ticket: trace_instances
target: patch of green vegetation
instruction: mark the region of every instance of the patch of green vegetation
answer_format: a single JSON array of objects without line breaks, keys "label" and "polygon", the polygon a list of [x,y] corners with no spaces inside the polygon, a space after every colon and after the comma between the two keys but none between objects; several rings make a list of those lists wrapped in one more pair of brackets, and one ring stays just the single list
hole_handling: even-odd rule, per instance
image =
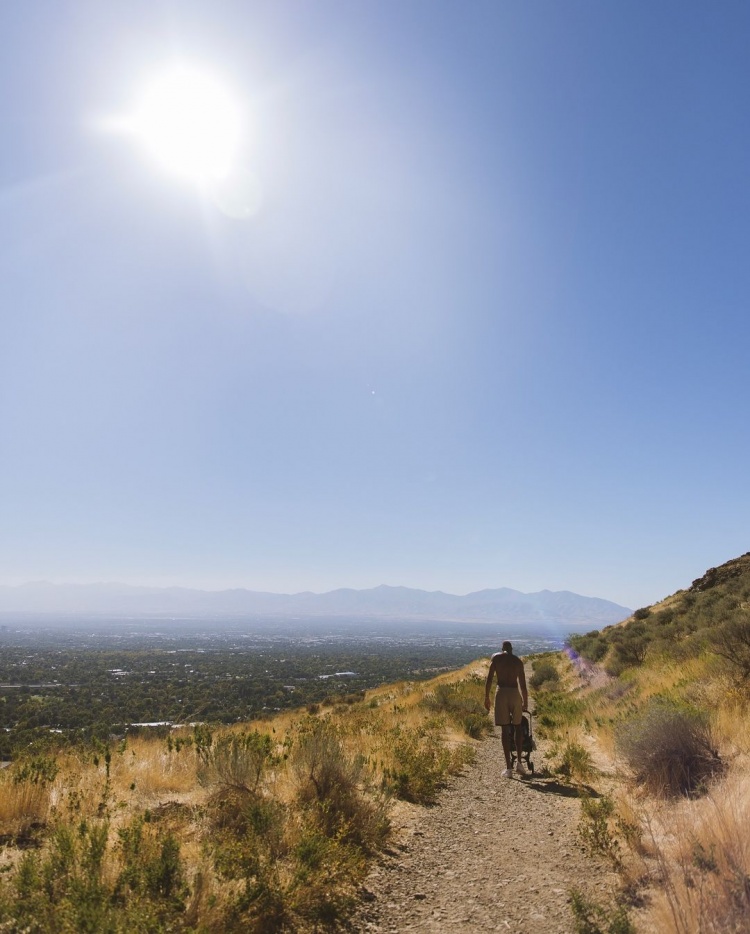
[{"label": "patch of green vegetation", "polygon": [[568,637],[568,643],[579,655],[592,662],[600,662],[605,656],[609,649],[609,643],[606,637],[598,630],[593,630],[583,635],[579,635],[573,634]]},{"label": "patch of green vegetation", "polygon": [[621,855],[620,843],[610,824],[615,819],[615,804],[611,797],[606,795],[596,798],[584,795],[581,800],[581,819],[579,827],[579,833],[585,846],[590,853],[607,857],[616,868],[620,865]]},{"label": "patch of green vegetation", "polygon": [[587,710],[587,704],[575,695],[569,692],[553,692],[545,691],[535,695],[536,721],[541,734],[554,738],[567,727],[583,718]]},{"label": "patch of green vegetation", "polygon": [[591,754],[581,744],[574,742],[567,742],[562,750],[560,764],[557,769],[558,773],[574,781],[583,782],[587,781],[595,774]]},{"label": "patch of green vegetation", "polygon": [[635,928],[628,915],[627,909],[622,905],[618,905],[613,908],[605,908],[594,901],[585,897],[579,890],[573,889],[571,893],[571,906],[574,917],[576,934],[635,934]]},{"label": "patch of green vegetation", "polygon": [[743,689],[750,689],[750,552],[718,567],[710,569],[687,590],[677,592],[664,607],[644,607],[636,611],[626,624],[569,637],[568,644],[577,653],[589,661],[603,664],[610,675],[618,677],[629,670],[647,664],[649,659],[682,661],[709,652],[722,659],[727,671]]},{"label": "patch of green vegetation", "polygon": [[11,880],[0,888],[0,924],[7,930],[21,930],[36,934],[59,931],[97,932],[151,932],[167,930],[170,919],[180,919],[185,909],[188,892],[178,841],[172,834],[146,833],[142,818],[120,831],[115,849],[118,871],[114,876],[104,871],[104,859],[110,836],[110,828],[107,820],[93,823],[82,822],[76,827],[61,823],[51,834],[47,850],[43,853],[28,851],[22,857],[17,871]]},{"label": "patch of green vegetation", "polygon": [[492,732],[492,725],[483,704],[484,692],[484,680],[476,676],[458,682],[438,684],[435,690],[426,696],[422,703],[427,708],[446,715],[462,728],[466,734],[473,738],[478,739]]},{"label": "patch of green vegetation", "polygon": [[534,690],[548,690],[557,688],[560,681],[560,675],[554,662],[550,659],[545,658],[540,660],[533,659],[531,663],[532,669],[532,674],[529,680],[529,686]]},{"label": "patch of green vegetation", "polygon": [[437,732],[426,729],[408,730],[398,727],[389,732],[388,739],[396,765],[394,769],[388,770],[385,776],[386,789],[401,799],[422,804],[431,804],[435,802],[439,790],[445,786],[450,775],[457,773],[473,759],[473,750],[466,746],[450,749],[441,743]]}]

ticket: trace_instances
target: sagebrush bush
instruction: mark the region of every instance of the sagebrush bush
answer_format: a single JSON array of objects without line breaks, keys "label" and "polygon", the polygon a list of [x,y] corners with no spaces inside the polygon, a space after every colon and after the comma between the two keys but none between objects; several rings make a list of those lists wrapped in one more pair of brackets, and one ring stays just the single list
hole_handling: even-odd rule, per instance
[{"label": "sagebrush bush", "polygon": [[445,786],[449,768],[450,752],[429,735],[419,736],[413,731],[395,730],[392,752],[396,768],[387,772],[387,779],[390,787],[399,798],[417,803],[433,803],[439,790]]},{"label": "sagebrush bush", "polygon": [[726,622],[717,632],[715,637],[714,652],[728,661],[737,679],[744,684],[750,684],[750,612],[744,610],[743,615]]},{"label": "sagebrush bush", "polygon": [[533,672],[529,680],[529,684],[532,689],[538,690],[545,686],[556,686],[560,680],[560,675],[556,667],[552,662],[546,660],[532,664]]},{"label": "sagebrush bush", "polygon": [[607,673],[616,677],[629,667],[639,667],[644,663],[653,636],[642,622],[634,622],[615,630],[610,637],[611,650],[605,665]]},{"label": "sagebrush bush", "polygon": [[215,795],[209,812],[213,831],[208,847],[218,878],[238,885],[224,905],[220,923],[213,929],[225,931],[283,931],[290,921],[288,889],[280,872],[283,856],[288,850],[287,834],[289,830],[286,810],[275,802],[234,790],[225,796]]},{"label": "sagebrush bush", "polygon": [[271,755],[272,745],[271,736],[253,731],[247,732],[225,734],[217,740],[198,747],[200,766],[197,773],[198,781],[203,785],[217,784],[221,786],[252,792],[258,788],[265,766]]},{"label": "sagebrush bush", "polygon": [[581,820],[579,826],[579,833],[585,846],[591,853],[603,855],[610,859],[616,867],[620,865],[620,844],[610,825],[615,813],[615,806],[613,800],[608,795],[597,798],[584,795],[581,800]]},{"label": "sagebrush bush", "polygon": [[609,642],[605,636],[601,634],[599,630],[593,630],[583,635],[572,635],[568,638],[567,643],[573,651],[577,653],[586,659],[593,662],[598,662],[602,660],[609,650]]},{"label": "sagebrush bush", "polygon": [[456,773],[473,758],[473,751],[464,745],[452,750],[443,745],[435,734],[429,731],[397,728],[391,731],[392,744],[390,750],[395,767],[385,770],[385,785],[399,798],[416,803],[433,804],[439,790],[445,786],[449,775]]},{"label": "sagebrush bush", "polygon": [[[76,827],[62,824],[55,828],[44,851],[27,851],[22,858],[14,877],[0,889],[0,926],[3,930],[44,934],[51,932],[125,932],[141,934],[167,930],[166,919],[182,914],[188,893],[178,841],[170,834],[159,836],[152,828],[146,834],[141,823],[137,828],[133,825],[120,835],[120,844],[112,850],[109,846],[110,827],[107,821],[83,822]],[[107,871],[107,855],[114,858],[115,873]]]},{"label": "sagebrush bush", "polygon": [[723,765],[716,749],[713,735],[707,717],[701,713],[658,700],[652,702],[634,719],[618,724],[615,731],[616,748],[632,771],[636,782],[655,795],[669,797],[694,795],[704,790],[708,781],[722,771]]},{"label": "sagebrush bush", "polygon": [[295,869],[289,892],[289,902],[297,915],[313,926],[313,930],[332,930],[357,901],[355,883],[361,879],[364,869],[364,864],[361,853],[355,848],[338,839],[332,839],[313,829],[303,834],[294,851]]},{"label": "sagebrush bush", "polygon": [[388,834],[387,802],[385,798],[363,793],[371,784],[363,757],[348,755],[340,739],[325,721],[315,721],[301,735],[294,748],[291,760],[292,769],[297,785],[297,802],[304,808],[313,808],[319,826],[325,835],[353,842],[367,850],[376,848]]},{"label": "sagebrush bush", "polygon": [[558,773],[577,781],[584,782],[591,778],[594,773],[594,769],[591,754],[581,744],[574,742],[567,742],[563,748],[561,755],[561,762],[558,768]]},{"label": "sagebrush bush", "polygon": [[473,678],[468,680],[450,684],[442,683],[436,686],[435,690],[426,696],[422,702],[425,707],[434,711],[444,713],[462,728],[465,733],[473,738],[478,739],[492,731],[492,727],[483,704],[484,684],[481,679]]},{"label": "sagebrush bush", "polygon": [[572,911],[574,916],[576,934],[635,934],[635,929],[628,915],[625,905],[616,905],[610,908],[599,904],[583,895],[579,890],[573,889],[570,894]]}]

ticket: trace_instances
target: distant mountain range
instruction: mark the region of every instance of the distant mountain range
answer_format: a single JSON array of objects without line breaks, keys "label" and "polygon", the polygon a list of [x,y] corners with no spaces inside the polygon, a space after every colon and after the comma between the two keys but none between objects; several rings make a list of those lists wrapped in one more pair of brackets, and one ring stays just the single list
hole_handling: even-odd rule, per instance
[{"label": "distant mountain range", "polygon": [[544,591],[528,594],[508,588],[488,589],[463,596],[383,585],[366,590],[340,589],[320,594],[306,592],[288,595],[238,589],[209,591],[180,588],[152,588],[113,583],[82,585],[35,582],[17,586],[0,586],[0,613],[100,614],[122,617],[138,616],[235,617],[327,617],[397,620],[423,620],[510,624],[559,623],[580,629],[597,628],[620,621],[631,615],[631,609],[603,599],[583,596],[567,591]]}]

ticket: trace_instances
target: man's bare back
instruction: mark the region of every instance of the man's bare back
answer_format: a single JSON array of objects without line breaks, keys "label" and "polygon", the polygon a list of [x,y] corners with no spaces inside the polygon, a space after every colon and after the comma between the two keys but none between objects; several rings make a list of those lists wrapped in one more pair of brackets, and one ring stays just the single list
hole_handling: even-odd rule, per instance
[{"label": "man's bare back", "polygon": [[509,688],[514,688],[518,687],[526,688],[524,666],[520,659],[516,656],[504,653],[499,653],[493,656],[491,664],[490,672],[495,674],[498,687]]}]

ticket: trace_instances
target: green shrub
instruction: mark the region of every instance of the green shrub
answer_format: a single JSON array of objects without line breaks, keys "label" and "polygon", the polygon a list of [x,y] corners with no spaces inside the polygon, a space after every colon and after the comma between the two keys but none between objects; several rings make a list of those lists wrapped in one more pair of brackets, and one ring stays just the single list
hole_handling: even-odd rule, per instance
[{"label": "green shrub", "polygon": [[289,852],[289,812],[279,801],[238,788],[220,788],[209,801],[207,812],[210,830],[206,844],[219,878],[239,884],[224,907],[221,919],[221,929],[229,931],[267,931],[281,930],[291,921],[287,887],[280,872],[283,860]]},{"label": "green shrub", "polygon": [[609,649],[609,640],[596,629],[584,635],[570,635],[567,640],[567,645],[584,658],[595,663],[601,661],[607,653]]},{"label": "green shrub", "polygon": [[477,711],[466,713],[462,718],[460,722],[465,733],[470,737],[474,739],[479,739],[493,731],[493,727],[484,709],[481,713]]},{"label": "green shrub", "polygon": [[704,790],[708,780],[722,771],[723,765],[717,753],[709,722],[704,714],[658,699],[650,702],[645,711],[634,719],[618,724],[615,734],[617,749],[632,770],[637,783],[643,785],[650,793],[667,797],[698,794]]},{"label": "green shrub", "polygon": [[532,689],[536,690],[540,689],[544,686],[556,686],[560,680],[560,676],[554,664],[548,660],[536,663],[534,670],[529,680],[529,684]]},{"label": "green shrub", "polygon": [[593,776],[594,770],[591,755],[583,746],[574,742],[569,742],[562,748],[561,763],[558,769],[558,773],[575,780],[585,782]]},{"label": "green shrub", "polygon": [[0,886],[0,926],[5,930],[42,934],[73,931],[88,934],[103,932],[124,932],[147,934],[177,925],[183,914],[187,892],[178,842],[171,834],[159,838],[154,831],[145,832],[142,821],[121,832],[120,843],[114,855],[115,874],[105,870],[105,857],[108,852],[109,826],[106,821],[88,823],[84,821],[77,826],[59,824],[50,836],[47,851],[25,853],[14,876]]},{"label": "green shrub", "polygon": [[181,864],[179,843],[173,834],[169,833],[159,839],[154,833],[145,833],[143,817],[137,817],[127,826],[118,831],[119,844],[122,866],[115,888],[113,898],[124,904],[127,892],[170,903],[177,911],[182,910],[187,889]]},{"label": "green shrub", "polygon": [[314,829],[308,829],[302,836],[294,850],[295,872],[290,886],[289,901],[296,915],[312,926],[314,930],[333,930],[356,902],[356,884],[363,875],[365,866],[360,851],[338,839],[332,839]]},{"label": "green shrub", "polygon": [[615,810],[614,801],[607,795],[597,798],[585,796],[581,798],[581,821],[579,827],[579,832],[585,847],[593,854],[607,856],[616,867],[620,862],[620,845],[610,826],[610,821],[613,817]]},{"label": "green shrub", "polygon": [[51,784],[55,779],[59,770],[57,764],[53,758],[46,756],[33,756],[28,759],[19,761],[14,768],[13,780],[17,784],[28,782],[35,785],[44,785]]},{"label": "green shrub", "polygon": [[614,652],[614,659],[622,668],[640,666],[645,661],[646,653],[653,636],[652,630],[648,628],[643,622],[631,622],[625,626],[616,628],[612,633],[609,640]]},{"label": "green shrub", "polygon": [[741,684],[750,682],[750,614],[745,610],[743,615],[736,617],[723,625],[716,633],[713,647],[713,651],[728,661]]},{"label": "green shrub", "polygon": [[392,743],[391,750],[395,763],[395,768],[386,771],[385,777],[386,787],[401,799],[423,804],[434,804],[439,790],[445,786],[448,776],[459,771],[472,755],[472,751],[466,746],[450,751],[433,733],[397,728],[391,732]]},{"label": "green shrub", "polygon": [[428,709],[445,714],[461,727],[466,734],[473,738],[478,739],[492,731],[492,725],[483,704],[484,692],[484,683],[482,679],[473,678],[450,684],[438,684],[434,691],[426,696],[422,703]]},{"label": "green shrub", "polygon": [[328,724],[318,720],[311,728],[302,734],[294,749],[291,760],[292,768],[297,784],[297,801],[304,808],[313,810],[317,824],[324,834],[354,843],[367,851],[374,849],[382,843],[389,830],[387,799],[373,793],[363,758],[347,755],[339,738]]},{"label": "green shrub", "polygon": [[263,772],[272,750],[271,736],[254,731],[248,732],[225,734],[216,741],[198,748],[198,752],[201,764],[198,770],[198,781],[204,786],[217,785],[252,792],[257,790]]},{"label": "green shrub", "polygon": [[629,918],[626,908],[622,905],[618,905],[610,910],[585,897],[579,890],[573,889],[571,893],[571,908],[573,912],[576,934],[635,934],[635,928]]},{"label": "green shrub", "polygon": [[288,888],[281,877],[279,864],[264,845],[264,841],[254,834],[241,838],[223,833],[214,842],[213,854],[215,867],[221,878],[240,884],[224,909],[220,930],[262,932],[282,931],[291,928],[291,909],[288,896]]}]

